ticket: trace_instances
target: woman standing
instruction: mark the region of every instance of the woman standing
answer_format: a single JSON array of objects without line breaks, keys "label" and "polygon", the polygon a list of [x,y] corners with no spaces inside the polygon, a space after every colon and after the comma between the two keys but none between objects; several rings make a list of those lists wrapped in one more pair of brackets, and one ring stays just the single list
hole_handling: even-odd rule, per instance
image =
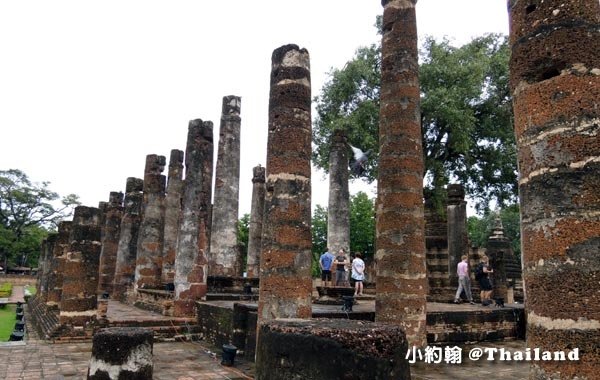
[{"label": "woman standing", "polygon": [[352,278],[355,282],[355,292],[354,296],[363,295],[363,288],[364,274],[365,264],[361,257],[361,253],[356,251],[354,260],[352,262],[352,275],[351,273]]}]

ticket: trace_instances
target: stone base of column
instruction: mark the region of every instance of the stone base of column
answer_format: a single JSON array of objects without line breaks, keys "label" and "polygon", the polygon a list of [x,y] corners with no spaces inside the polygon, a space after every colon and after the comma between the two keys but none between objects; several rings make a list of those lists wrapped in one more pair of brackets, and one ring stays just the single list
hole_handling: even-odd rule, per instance
[{"label": "stone base of column", "polygon": [[178,317],[183,317],[196,316],[196,301],[190,300],[175,300],[173,303],[173,316]]},{"label": "stone base of column", "polygon": [[[363,321],[319,319],[281,319],[264,322],[259,328],[259,334],[256,359],[256,380],[267,379],[273,380],[297,378],[301,372],[303,379],[309,380],[314,379],[410,379],[410,369],[406,357],[407,345],[405,334],[398,326]],[[328,359],[323,361],[325,352]]]},{"label": "stone base of column", "polygon": [[153,342],[153,333],[150,329],[126,328],[109,328],[99,330],[93,337],[92,355],[88,371],[87,380],[118,379],[145,380],[153,378],[153,360],[152,356]]}]

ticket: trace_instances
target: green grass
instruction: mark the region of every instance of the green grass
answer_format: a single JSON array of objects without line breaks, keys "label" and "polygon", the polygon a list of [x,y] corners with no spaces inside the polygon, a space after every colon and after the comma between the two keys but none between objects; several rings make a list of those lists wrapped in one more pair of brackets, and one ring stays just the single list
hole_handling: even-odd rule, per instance
[{"label": "green grass", "polygon": [[16,319],[16,305],[11,304],[0,308],[0,342],[5,342],[9,340],[11,334],[14,330]]},{"label": "green grass", "polygon": [[36,287],[31,285],[28,285],[24,287],[24,289],[28,289],[32,296],[36,294]]},{"label": "green grass", "polygon": [[10,283],[1,283],[0,286],[0,298],[6,298],[10,297],[12,293],[12,289],[13,285]]}]

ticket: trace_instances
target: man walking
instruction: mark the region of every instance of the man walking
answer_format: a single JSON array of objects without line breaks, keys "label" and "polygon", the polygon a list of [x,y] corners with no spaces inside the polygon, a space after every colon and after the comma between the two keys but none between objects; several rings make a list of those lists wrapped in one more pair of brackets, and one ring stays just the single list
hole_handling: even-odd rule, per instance
[{"label": "man walking", "polygon": [[326,248],[326,252],[323,253],[320,257],[319,263],[321,271],[321,275],[323,286],[328,287],[328,281],[330,282],[332,281],[331,266],[334,259],[334,255],[329,252],[329,248]]},{"label": "man walking", "polygon": [[468,258],[465,254],[461,258],[461,262],[457,265],[457,269],[458,281],[459,285],[455,296],[454,303],[460,303],[460,297],[463,290],[468,299],[470,304],[474,305],[475,303],[473,302],[471,290],[469,273],[468,266]]}]

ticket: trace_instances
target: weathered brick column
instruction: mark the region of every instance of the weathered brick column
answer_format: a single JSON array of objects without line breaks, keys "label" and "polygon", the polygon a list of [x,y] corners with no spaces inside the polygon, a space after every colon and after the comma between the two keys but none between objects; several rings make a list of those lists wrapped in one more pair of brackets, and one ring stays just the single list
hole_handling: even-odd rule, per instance
[{"label": "weathered brick column", "polygon": [[518,151],[522,244],[527,320],[527,345],[545,350],[569,350],[576,347],[580,350],[580,361],[541,361],[533,363],[530,379],[552,378],[556,379],[597,378],[600,371],[600,296],[597,288],[600,275],[600,256],[598,250],[600,241],[600,3],[596,0],[527,2],[511,0],[509,4],[511,45],[510,82],[513,93],[514,121]]},{"label": "weathered brick column", "polygon": [[65,260],[70,246],[70,237],[72,222],[68,221],[61,221],[58,225],[58,235],[53,252],[53,259],[50,265],[50,270],[52,274],[48,280],[48,296],[46,304],[51,307],[58,307],[61,301],[63,281]]},{"label": "weathered brick column", "polygon": [[285,45],[275,50],[272,55],[269,108],[266,194],[261,257],[260,262],[260,290],[258,306],[258,322],[279,318],[310,318],[312,310],[311,303],[312,284],[311,273],[311,172],[310,164],[311,154],[311,94],[309,52],[305,49],[301,49],[296,45]]},{"label": "weathered brick column", "polygon": [[426,271],[424,227],[423,188],[422,184],[424,168],[420,119],[417,38],[415,6],[417,0],[383,0],[384,11],[383,18],[381,102],[379,139],[380,148],[376,215],[376,257],[378,269],[377,277],[376,320],[399,325],[405,329],[409,346],[426,346],[426,297],[428,289]]},{"label": "weathered brick column", "polygon": [[117,254],[122,216],[123,212],[123,193],[119,192],[110,192],[108,205],[104,213],[104,226],[103,230],[102,247],[99,266],[100,273],[98,291],[99,294],[107,293],[112,295],[115,274]]},{"label": "weathered brick column", "polygon": [[51,274],[51,268],[53,257],[53,253],[56,243],[58,235],[54,233],[47,236],[43,241],[41,247],[41,254],[42,256],[40,262],[42,263],[40,273],[38,277],[38,288],[39,294],[38,296],[42,302],[46,303],[48,299],[49,290],[48,285]]},{"label": "weathered brick column", "polygon": [[253,168],[253,188],[251,204],[251,211],[249,225],[248,250],[247,261],[247,276],[250,278],[259,278],[260,258],[264,213],[265,189],[265,168],[259,165]]},{"label": "weathered brick column", "polygon": [[161,287],[162,248],[164,233],[164,206],[166,178],[162,174],[166,161],[165,157],[153,154],[146,156],[142,209],[142,218],[139,231],[139,236],[137,246],[137,253],[135,275],[135,289],[155,289]]},{"label": "weathered brick column", "polygon": [[115,275],[113,293],[113,298],[124,301],[128,290],[133,287],[135,275],[135,267],[137,251],[137,245],[141,220],[141,208],[143,197],[143,180],[138,178],[128,177],[126,183],[126,191],[124,201],[124,210],[120,228],[120,232],[115,270]]},{"label": "weathered brick column", "polygon": [[168,173],[168,181],[165,200],[165,214],[164,237],[163,252],[162,273],[161,275],[163,284],[171,284],[174,282],[175,270],[175,263],[177,243],[177,238],[182,209],[181,201],[183,194],[183,188],[184,184],[182,179],[183,173],[184,151],[173,149],[170,154]]},{"label": "weathered brick column", "polygon": [[327,245],[335,255],[342,247],[349,253],[350,237],[350,208],[348,174],[348,149],[346,133],[340,129],[336,129],[333,134],[331,144],[329,162],[329,187],[328,210],[327,239]]},{"label": "weathered brick column", "polygon": [[96,321],[97,295],[99,268],[99,262],[101,247],[100,237],[101,233],[100,221],[101,211],[97,208],[79,206],[75,208],[70,237],[70,247],[65,259],[62,291],[59,320],[62,325],[85,326],[89,323]]},{"label": "weathered brick column", "polygon": [[210,275],[221,276],[241,276],[241,259],[240,252],[237,242],[237,232],[239,201],[240,153],[240,132],[241,120],[240,115],[241,101],[240,97],[230,95],[223,98],[218,151],[215,174],[215,187],[209,258],[209,269]]},{"label": "weathered brick column", "polygon": [[87,376],[87,380],[127,379],[136,380],[151,380],[153,376],[153,331],[148,329],[133,327],[102,328],[93,336],[92,353]]},{"label": "weathered brick column", "polygon": [[493,298],[502,297],[506,302],[508,288],[506,270],[507,261],[512,253],[510,241],[504,236],[504,231],[501,220],[499,215],[497,215],[491,234],[488,239],[486,249],[486,255],[489,259],[489,262],[493,269],[492,281],[493,287]]},{"label": "weathered brick column", "polygon": [[469,249],[467,229],[467,203],[464,199],[465,194],[463,186],[459,184],[449,184],[447,188],[448,203],[447,208],[448,247],[448,267],[450,283],[451,286],[458,286],[457,266],[461,259],[462,255],[469,255]]},{"label": "weathered brick column", "polygon": [[207,289],[207,271],[208,267],[207,251],[209,240],[208,232],[211,197],[213,153],[213,122],[196,119],[189,122],[185,159],[185,179],[182,218],[179,231],[174,283],[175,289],[174,316],[194,315],[195,311],[194,302],[205,296]]}]

